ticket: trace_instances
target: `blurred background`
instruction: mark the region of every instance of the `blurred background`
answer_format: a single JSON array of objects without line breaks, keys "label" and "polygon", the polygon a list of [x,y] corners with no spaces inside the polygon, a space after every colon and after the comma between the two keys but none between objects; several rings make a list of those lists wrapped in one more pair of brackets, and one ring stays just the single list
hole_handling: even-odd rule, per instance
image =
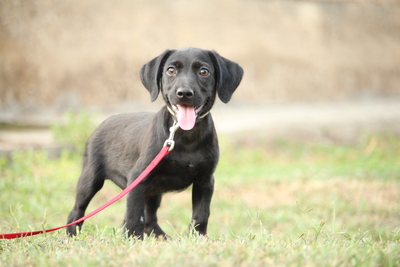
[{"label": "blurred background", "polygon": [[[0,233],[48,228],[64,224],[71,207],[85,142],[96,126],[107,117],[121,112],[156,111],[163,106],[162,101],[150,102],[150,96],[140,81],[139,70],[146,63],[166,50],[190,46],[216,50],[220,55],[240,64],[245,72],[242,82],[227,106],[218,100],[212,111],[220,142],[221,156],[216,174],[217,180],[209,233],[217,237],[216,263],[235,254],[238,260],[224,265],[246,265],[242,257],[247,257],[253,266],[276,265],[274,254],[303,267],[301,259],[320,259],[314,266],[363,263],[367,265],[388,266],[393,262],[399,262],[400,216],[400,1],[362,0],[311,0],[307,1],[269,0],[183,0],[166,1],[146,0],[0,0],[0,193]],[[109,240],[107,232],[120,233],[109,227],[120,227],[126,206],[125,201],[121,201],[84,224],[89,234],[98,231],[100,245],[92,244],[93,238],[87,238],[88,249],[66,245],[63,230],[56,241],[38,239],[11,243],[1,248],[16,253],[1,253],[5,261],[13,259],[9,266],[42,265],[55,266],[80,265],[92,256],[115,265],[115,255],[91,249],[118,244]],[[168,234],[180,235],[186,231],[191,215],[190,191],[179,194],[166,194],[159,220]],[[116,186],[104,186],[87,211],[98,207],[120,191]],[[187,260],[189,250],[178,239],[180,253],[158,252],[165,266],[165,255]],[[124,242],[119,251],[130,256],[118,258],[142,260],[131,251],[143,252]],[[238,245],[250,245],[249,251],[237,250]],[[265,263],[253,262],[257,257],[266,257]],[[235,248],[225,248],[223,243],[232,243]],[[16,254],[24,250],[27,260]],[[258,256],[248,252],[256,247]],[[67,146],[73,151],[62,151]],[[234,242],[224,242],[233,237]]]},{"label": "blurred background", "polygon": [[[348,113],[360,111],[354,120],[377,116],[378,121],[386,120],[385,127],[399,124],[400,72],[400,1],[334,1],[198,0],[177,0],[173,1],[135,0],[107,1],[103,0],[65,1],[41,0],[32,1],[10,0],[0,2],[0,123],[19,124],[51,123],[67,110],[94,110],[103,114],[110,114],[128,111],[159,109],[163,103],[151,104],[149,95],[139,80],[139,71],[143,64],[160,54],[165,50],[191,46],[215,50],[223,56],[240,64],[245,70],[244,79],[228,106],[232,109],[225,113],[221,103],[217,105],[223,123],[236,112],[238,116],[247,110],[253,115],[275,123],[291,118],[287,124],[303,124],[319,113],[329,119],[336,115],[345,120]],[[237,124],[237,119],[234,124],[220,125],[222,130],[231,131]]]}]

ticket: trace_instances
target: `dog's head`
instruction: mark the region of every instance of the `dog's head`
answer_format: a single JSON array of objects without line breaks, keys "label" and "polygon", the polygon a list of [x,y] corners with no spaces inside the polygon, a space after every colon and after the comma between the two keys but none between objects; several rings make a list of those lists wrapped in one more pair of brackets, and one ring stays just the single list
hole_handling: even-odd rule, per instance
[{"label": "dog's head", "polygon": [[227,103],[238,86],[243,76],[243,69],[237,64],[227,59],[222,57],[214,51],[209,51],[196,48],[185,48],[178,50],[168,50],[143,66],[140,72],[141,81],[150,93],[152,102],[156,100],[160,92],[161,92],[169,110],[177,117],[180,127],[184,130],[191,130],[194,126],[197,119],[207,115],[214,103],[217,93],[222,102]]}]

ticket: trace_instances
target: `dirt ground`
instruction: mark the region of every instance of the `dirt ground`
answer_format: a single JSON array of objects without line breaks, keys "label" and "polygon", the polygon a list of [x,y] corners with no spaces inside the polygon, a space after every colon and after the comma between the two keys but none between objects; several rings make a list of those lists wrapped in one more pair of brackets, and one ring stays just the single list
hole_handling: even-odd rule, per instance
[{"label": "dirt ground", "polygon": [[[305,142],[351,143],[363,136],[375,133],[393,133],[400,136],[400,99],[371,99],[353,101],[279,104],[257,105],[231,104],[227,105],[217,102],[212,111],[217,130],[220,135],[234,135],[247,138],[253,136],[265,140],[286,139]],[[10,130],[0,130],[0,155],[5,155],[14,150],[32,148],[60,149],[58,145],[54,142],[51,131],[45,128],[40,129]],[[102,112],[94,111],[96,124],[114,114],[139,111],[156,111],[161,107],[162,102],[146,106],[122,106],[111,108]],[[32,116],[26,115],[23,121],[14,121],[18,123],[36,125],[46,125],[60,120],[60,116],[56,114],[48,114],[41,116],[36,114]]]},{"label": "dirt ground", "polygon": [[369,134],[380,133],[389,133],[400,134],[400,99],[390,100],[386,99],[376,99],[365,101],[349,101],[314,103],[295,103],[283,105],[275,104],[277,105],[254,106],[237,108],[226,106],[220,111],[217,109],[213,114],[216,121],[218,131],[227,134],[235,134],[240,133],[248,135],[254,135],[268,140],[279,139],[288,139],[300,141],[317,142],[351,143],[357,140],[360,136]]}]

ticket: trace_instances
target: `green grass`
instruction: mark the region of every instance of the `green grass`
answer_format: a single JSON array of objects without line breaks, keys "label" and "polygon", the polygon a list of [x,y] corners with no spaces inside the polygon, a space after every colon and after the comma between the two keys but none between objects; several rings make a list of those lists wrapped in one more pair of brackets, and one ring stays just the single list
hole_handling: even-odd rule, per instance
[{"label": "green grass", "polygon": [[[33,237],[11,240],[0,240],[0,266],[125,266],[129,265],[152,266],[399,266],[400,260],[400,138],[392,135],[363,137],[353,145],[296,143],[285,141],[274,141],[254,140],[246,136],[236,138],[221,136],[221,159],[216,174],[216,185],[209,225],[209,234],[207,238],[189,234],[188,230],[191,214],[190,190],[175,194],[165,194],[159,214],[160,225],[172,237],[167,241],[159,241],[152,238],[138,241],[122,238],[121,227],[125,209],[125,198],[85,222],[82,234],[72,239],[66,237],[64,230]],[[0,160],[0,233],[36,230],[64,225],[74,201],[74,192],[81,165],[81,154],[65,151],[59,159],[49,159],[44,151],[27,151],[15,154],[12,161]],[[117,194],[120,190],[111,183],[106,183],[89,206],[88,211],[93,210]]]}]

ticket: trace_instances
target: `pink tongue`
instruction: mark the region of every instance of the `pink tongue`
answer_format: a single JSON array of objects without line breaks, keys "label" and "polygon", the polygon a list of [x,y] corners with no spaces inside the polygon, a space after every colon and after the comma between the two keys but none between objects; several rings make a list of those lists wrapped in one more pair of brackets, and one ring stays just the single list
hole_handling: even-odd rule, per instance
[{"label": "pink tongue", "polygon": [[195,108],[190,106],[182,105],[177,105],[178,109],[177,114],[177,119],[181,129],[186,130],[190,130],[194,127],[196,119]]}]

